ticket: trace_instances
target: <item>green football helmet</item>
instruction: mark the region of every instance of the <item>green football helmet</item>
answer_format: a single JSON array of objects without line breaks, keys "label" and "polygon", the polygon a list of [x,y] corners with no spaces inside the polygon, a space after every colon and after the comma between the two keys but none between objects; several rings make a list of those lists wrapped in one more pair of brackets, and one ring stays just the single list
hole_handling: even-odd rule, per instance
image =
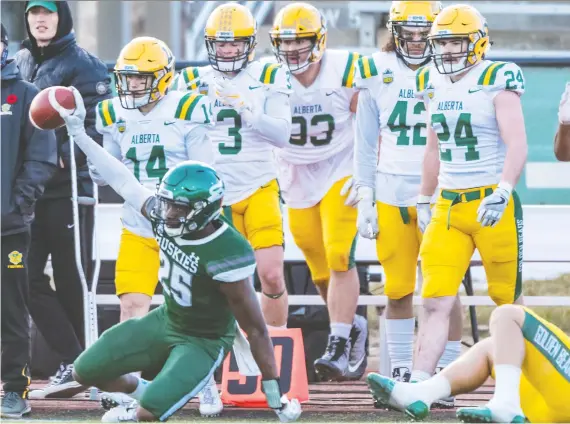
[{"label": "green football helmet", "polygon": [[220,216],[225,188],[223,182],[212,167],[204,163],[196,161],[184,161],[169,170],[164,176],[157,188],[156,200],[152,215],[152,219],[163,226],[164,232],[168,235],[173,237],[201,230],[210,222]]}]

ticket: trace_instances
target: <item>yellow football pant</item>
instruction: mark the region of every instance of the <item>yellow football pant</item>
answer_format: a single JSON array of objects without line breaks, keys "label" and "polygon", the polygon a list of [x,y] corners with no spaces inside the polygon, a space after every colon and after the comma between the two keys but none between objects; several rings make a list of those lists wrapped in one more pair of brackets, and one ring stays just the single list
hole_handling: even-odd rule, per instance
[{"label": "yellow football pant", "polygon": [[296,245],[300,248],[304,255],[314,283],[318,285],[328,284],[330,277],[330,270],[337,271],[347,271],[355,266],[354,255],[356,244],[357,226],[356,228],[357,209],[344,205],[345,197],[340,195],[340,191],[349,176],[336,182],[329,190],[320,202],[312,207],[300,209],[288,208],[289,226]]},{"label": "yellow football pant", "polygon": [[489,295],[497,305],[513,303],[521,294],[522,278],[522,230],[523,224],[522,209],[518,196],[514,191],[502,218],[494,228],[481,226],[477,221],[477,210],[483,198],[491,194],[496,186],[488,186],[463,191],[455,190],[442,190],[432,211],[432,219],[426,230],[420,250],[420,254],[424,281],[422,296],[427,298],[447,296],[455,296],[471,260],[475,248],[479,250],[487,278]]},{"label": "yellow football pant", "polygon": [[223,208],[223,214],[231,223],[250,243],[254,250],[276,246],[282,246],[284,242],[283,226],[279,195],[279,187],[276,180],[272,180],[267,184],[261,187],[249,197],[235,204]]}]

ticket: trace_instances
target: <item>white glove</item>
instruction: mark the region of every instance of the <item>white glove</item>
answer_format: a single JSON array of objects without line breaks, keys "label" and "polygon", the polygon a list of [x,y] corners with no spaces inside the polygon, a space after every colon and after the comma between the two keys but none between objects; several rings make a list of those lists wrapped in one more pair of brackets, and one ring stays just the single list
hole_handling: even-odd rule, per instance
[{"label": "white glove", "polygon": [[52,107],[58,112],[65,122],[69,136],[75,136],[85,131],[85,127],[84,123],[86,112],[83,99],[78,90],[74,87],[68,87],[72,90],[75,100],[76,108],[72,111],[61,106],[55,99],[55,95],[49,96],[49,100]]},{"label": "white glove", "polygon": [[430,205],[431,196],[419,195],[418,200],[416,207],[417,211],[417,220],[418,226],[421,232],[424,233],[427,227],[431,220],[431,203]]},{"label": "white glove", "polygon": [[511,191],[510,187],[502,187],[506,183],[501,183],[494,191],[491,195],[483,199],[478,209],[478,214],[477,221],[484,227],[489,226],[494,227],[500,220],[509,202]]},{"label": "white glove", "polygon": [[345,183],[340,191],[340,195],[343,196],[348,195],[345,201],[345,205],[350,206],[356,206],[358,202],[358,193],[354,184],[354,178],[350,177]]},{"label": "white glove", "polygon": [[358,212],[357,219],[357,225],[359,234],[364,238],[373,239],[377,237],[379,231],[378,222],[378,216],[376,204],[374,197],[373,188],[363,186],[358,188],[357,193],[358,200],[357,207]]},{"label": "white glove", "polygon": [[563,94],[560,102],[559,109],[558,113],[559,123],[564,124],[570,124],[570,82],[567,82],[565,91]]},{"label": "white glove", "polygon": [[283,395],[281,399],[282,407],[281,409],[274,409],[281,422],[284,423],[296,421],[300,416],[302,412],[301,405],[297,399],[288,400],[286,395]]},{"label": "white glove", "polygon": [[241,115],[246,110],[252,111],[252,107],[244,98],[235,85],[230,79],[224,78],[216,78],[214,86],[216,96],[224,103],[236,110]]},{"label": "white glove", "polygon": [[275,411],[281,422],[292,422],[297,420],[300,416],[302,412],[300,404],[297,399],[288,400],[287,396],[281,394],[280,384],[278,379],[273,379],[269,380],[262,380],[262,390],[266,397],[269,407]]}]

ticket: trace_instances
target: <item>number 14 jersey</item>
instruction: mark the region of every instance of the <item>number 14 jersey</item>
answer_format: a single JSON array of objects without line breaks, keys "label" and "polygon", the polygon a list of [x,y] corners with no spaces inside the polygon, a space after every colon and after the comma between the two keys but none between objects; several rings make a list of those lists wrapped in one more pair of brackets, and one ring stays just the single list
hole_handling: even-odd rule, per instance
[{"label": "number 14 jersey", "polygon": [[[103,145],[108,152],[122,162],[146,188],[154,191],[168,169],[180,162],[190,159],[201,161],[211,164],[213,160],[212,148],[205,128],[197,128],[211,126],[210,106],[207,97],[199,94],[169,91],[149,113],[143,115],[139,109],[126,109],[122,107],[118,97],[100,102],[96,109],[96,129],[103,137]],[[123,206],[122,222],[125,228],[141,237],[153,238],[153,231],[147,219],[125,202]]]},{"label": "number 14 jersey", "polygon": [[462,189],[492,185],[499,183],[503,169],[506,152],[506,146],[502,139],[496,116],[494,98],[503,91],[511,91],[521,96],[525,89],[525,81],[521,70],[515,63],[484,60],[473,68],[457,82],[453,83],[448,76],[439,74],[435,68],[428,66],[419,69],[417,73],[417,92],[428,104],[430,123],[438,137],[440,161],[439,187],[449,189]]}]

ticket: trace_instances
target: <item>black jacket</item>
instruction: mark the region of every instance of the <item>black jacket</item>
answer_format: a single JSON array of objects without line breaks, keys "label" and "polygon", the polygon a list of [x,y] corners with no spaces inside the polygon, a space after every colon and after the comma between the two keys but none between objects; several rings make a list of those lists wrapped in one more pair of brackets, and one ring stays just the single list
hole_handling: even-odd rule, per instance
[{"label": "black jacket", "polygon": [[[104,63],[96,57],[77,45],[73,30],[73,25],[70,8],[66,1],[57,1],[59,22],[56,35],[49,45],[45,47],[38,47],[35,40],[32,36],[26,18],[26,23],[29,39],[24,41],[24,48],[18,52],[15,58],[24,79],[34,84],[41,90],[51,86],[75,86],[83,96],[87,113],[85,123],[86,131],[95,141],[102,143],[102,138],[95,128],[95,108],[98,102],[111,97],[110,83],[111,79]],[[70,147],[66,127],[56,130],[58,149],[58,169],[55,175],[48,184],[43,199],[52,198],[69,197],[71,193],[70,164]],[[92,184],[89,174],[85,156],[78,147],[74,147],[77,169],[79,195],[92,195]],[[62,169],[60,160],[64,163]]]},{"label": "black jacket", "polygon": [[1,232],[3,236],[26,231],[34,216],[34,205],[37,199],[42,196],[46,183],[56,171],[57,147],[54,131],[44,131],[36,129],[30,122],[28,118],[29,107],[34,97],[39,91],[33,84],[23,81],[17,66],[15,62],[11,59],[1,71],[1,191]]}]

